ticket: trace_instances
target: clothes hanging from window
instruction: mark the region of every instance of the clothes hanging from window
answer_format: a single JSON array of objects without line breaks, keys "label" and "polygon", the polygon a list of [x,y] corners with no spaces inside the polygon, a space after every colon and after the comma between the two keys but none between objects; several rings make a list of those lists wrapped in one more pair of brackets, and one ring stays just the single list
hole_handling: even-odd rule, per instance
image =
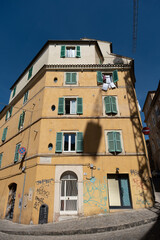
[{"label": "clothes hanging from window", "polygon": [[116,86],[113,82],[112,80],[112,76],[108,75],[103,75],[103,83],[104,81],[102,88],[102,90],[107,91],[108,89],[109,87],[109,89],[112,88],[112,89],[116,88]]}]

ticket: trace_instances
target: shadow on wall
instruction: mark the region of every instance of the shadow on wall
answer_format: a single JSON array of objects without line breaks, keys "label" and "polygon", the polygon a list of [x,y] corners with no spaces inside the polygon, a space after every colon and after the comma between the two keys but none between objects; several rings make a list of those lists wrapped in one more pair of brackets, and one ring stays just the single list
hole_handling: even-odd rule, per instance
[{"label": "shadow on wall", "polygon": [[130,112],[131,121],[135,144],[139,169],[140,170],[136,172],[132,171],[131,174],[131,179],[136,188],[136,190],[139,190],[139,194],[137,198],[136,204],[140,206],[140,208],[144,203],[145,207],[150,207],[152,206],[153,198],[153,193],[151,185],[150,175],[149,170],[147,164],[148,159],[145,158],[147,157],[143,155],[145,152],[145,148],[143,140],[142,125],[139,116],[139,111],[136,102],[136,97],[132,81],[131,80],[129,73],[128,72],[125,76],[125,80],[127,93],[127,96]]}]

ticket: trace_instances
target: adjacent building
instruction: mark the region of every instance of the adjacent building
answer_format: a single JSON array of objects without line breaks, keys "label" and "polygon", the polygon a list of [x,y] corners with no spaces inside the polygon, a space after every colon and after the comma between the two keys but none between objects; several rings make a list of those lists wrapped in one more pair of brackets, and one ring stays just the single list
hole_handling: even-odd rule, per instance
[{"label": "adjacent building", "polygon": [[148,159],[144,137],[142,133],[142,127],[135,90],[134,61],[130,58],[117,55],[112,53],[112,44],[108,42],[90,39],[83,39],[76,41],[48,41],[39,52],[11,87],[11,93],[8,105],[0,113],[0,134],[1,138],[0,149],[0,217],[9,219],[24,224],[34,224],[51,222],[78,216],[88,216],[103,213],[148,207],[153,205]]}]

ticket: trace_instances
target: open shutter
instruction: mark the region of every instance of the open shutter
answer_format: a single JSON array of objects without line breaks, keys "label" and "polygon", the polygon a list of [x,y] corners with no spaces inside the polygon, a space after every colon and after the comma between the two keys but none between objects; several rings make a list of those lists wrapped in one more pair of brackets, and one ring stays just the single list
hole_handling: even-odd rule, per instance
[{"label": "open shutter", "polygon": [[61,46],[61,58],[64,58],[65,56],[65,46]]},{"label": "open shutter", "polygon": [[64,113],[64,98],[59,98],[58,110],[58,114],[61,115],[65,114]]},{"label": "open shutter", "polygon": [[114,132],[115,146],[115,151],[118,152],[122,152],[121,140],[120,133],[118,132]]},{"label": "open shutter", "polygon": [[57,132],[56,137],[56,152],[57,152],[61,153],[62,151],[62,145],[63,133],[61,132]]},{"label": "open shutter", "polygon": [[114,70],[112,74],[113,82],[115,83],[119,80],[118,77],[118,71],[116,70]]},{"label": "open shutter", "polygon": [[108,151],[111,152],[115,152],[115,148],[114,137],[114,132],[109,132],[107,133],[108,139]]},{"label": "open shutter", "polygon": [[12,112],[13,108],[12,105],[9,111],[9,117],[13,116],[12,115]]},{"label": "open shutter", "polygon": [[83,133],[81,132],[77,132],[77,150],[75,151],[79,152],[83,152]]},{"label": "open shutter", "polygon": [[20,144],[17,144],[16,147],[15,152],[14,163],[16,163],[19,159],[19,152],[18,151],[20,147]]},{"label": "open shutter", "polygon": [[77,46],[76,49],[76,57],[79,58],[81,57],[80,50],[80,46]]},{"label": "open shutter", "polygon": [[4,128],[2,138],[2,142],[4,142],[6,140],[7,130],[9,128]]},{"label": "open shutter", "polygon": [[83,114],[83,99],[81,98],[77,98],[77,114],[81,114],[79,115]]},{"label": "open shutter", "polygon": [[33,69],[33,65],[29,70],[28,75],[28,80],[31,78]]},{"label": "open shutter", "polygon": [[22,116],[23,118],[22,114],[21,114],[19,119],[18,130],[20,130],[20,128],[22,125]]},{"label": "open shutter", "polygon": [[24,122],[25,115],[25,111],[23,111],[22,116],[22,125],[20,126],[23,126]]},{"label": "open shutter", "polygon": [[76,84],[77,82],[77,73],[71,73],[72,75],[71,82],[72,84]]},{"label": "open shutter", "polygon": [[16,91],[16,85],[13,90],[12,99],[15,95]]},{"label": "open shutter", "polygon": [[0,157],[0,168],[1,166],[3,154],[1,152]]},{"label": "open shutter", "polygon": [[111,113],[111,107],[110,96],[106,96],[104,99],[105,107],[105,113],[107,114]]},{"label": "open shutter", "polygon": [[103,79],[102,74],[99,70],[97,73],[97,83],[99,84],[103,84]]},{"label": "open shutter", "polygon": [[8,110],[5,117],[5,121],[7,121],[9,112]]},{"label": "open shutter", "polygon": [[116,101],[116,97],[112,96],[109,98],[111,99],[112,113],[113,113],[117,114],[117,110]]}]

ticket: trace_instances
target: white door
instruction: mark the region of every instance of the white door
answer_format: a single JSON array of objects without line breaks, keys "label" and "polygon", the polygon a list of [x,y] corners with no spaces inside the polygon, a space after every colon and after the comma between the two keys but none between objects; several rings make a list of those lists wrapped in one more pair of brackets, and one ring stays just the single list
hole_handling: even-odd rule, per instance
[{"label": "white door", "polygon": [[61,188],[60,205],[60,214],[77,214],[77,204],[78,192],[77,177],[75,173],[68,171],[64,173],[63,173],[61,177]]}]

